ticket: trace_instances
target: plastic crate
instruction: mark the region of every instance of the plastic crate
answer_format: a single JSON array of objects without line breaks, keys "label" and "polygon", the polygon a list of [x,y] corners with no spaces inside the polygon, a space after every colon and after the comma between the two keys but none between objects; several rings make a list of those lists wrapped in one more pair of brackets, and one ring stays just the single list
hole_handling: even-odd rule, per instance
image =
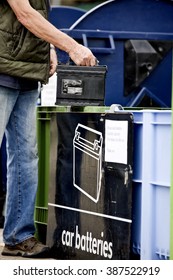
[{"label": "plastic crate", "polygon": [[35,222],[39,224],[42,224],[47,225],[48,209],[47,207],[37,207],[36,205],[35,210]]},{"label": "plastic crate", "polygon": [[65,111],[68,109],[62,106],[56,107],[55,106],[51,107],[47,107],[37,106],[37,128],[38,150],[39,159],[38,166],[38,185],[36,201],[35,208],[34,218],[36,229],[36,236],[40,241],[45,242],[46,238],[47,221],[48,213],[48,201],[49,181],[49,170],[50,166],[49,164],[50,142],[50,122],[51,116],[54,112],[59,111]]},{"label": "plastic crate", "polygon": [[140,111],[133,111],[134,117],[134,163],[133,186],[133,211],[132,234],[132,249],[134,254],[139,254],[141,259],[156,260],[169,259],[170,255],[170,197],[171,175],[171,123],[172,121],[171,110],[142,110]]}]

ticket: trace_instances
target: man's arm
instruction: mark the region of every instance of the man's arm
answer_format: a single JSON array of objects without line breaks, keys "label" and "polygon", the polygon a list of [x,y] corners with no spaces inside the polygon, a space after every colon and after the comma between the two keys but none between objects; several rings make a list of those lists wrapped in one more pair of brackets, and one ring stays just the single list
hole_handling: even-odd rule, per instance
[{"label": "man's arm", "polygon": [[38,12],[32,8],[28,0],[7,0],[7,1],[11,7],[20,23],[23,25],[31,32],[36,36],[46,41],[60,49],[68,53],[70,57],[74,62],[74,63],[78,65],[93,66],[96,64],[96,59],[90,50],[83,45],[79,44],[72,38],[58,29],[49,22]]}]

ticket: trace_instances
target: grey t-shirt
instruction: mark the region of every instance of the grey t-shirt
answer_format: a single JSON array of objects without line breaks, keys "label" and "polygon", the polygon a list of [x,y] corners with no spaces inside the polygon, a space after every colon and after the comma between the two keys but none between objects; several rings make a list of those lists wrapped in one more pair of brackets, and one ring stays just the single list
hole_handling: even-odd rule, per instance
[{"label": "grey t-shirt", "polygon": [[29,79],[21,78],[16,77],[3,74],[0,74],[0,85],[2,86],[11,88],[19,90],[30,90],[37,89],[38,87],[38,82],[34,80]]}]

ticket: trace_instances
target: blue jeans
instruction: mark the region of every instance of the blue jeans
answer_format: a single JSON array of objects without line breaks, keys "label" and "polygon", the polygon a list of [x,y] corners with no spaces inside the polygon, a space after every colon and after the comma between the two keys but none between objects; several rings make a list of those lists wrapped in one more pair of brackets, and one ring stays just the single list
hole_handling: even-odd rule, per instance
[{"label": "blue jeans", "polygon": [[23,241],[34,235],[35,231],[34,220],[35,201],[38,181],[38,161],[36,129],[36,106],[39,93],[38,90],[26,91],[24,92],[0,86],[0,145],[5,131],[7,148],[7,188],[5,212],[5,221],[3,235],[4,243],[10,245],[14,245]]}]

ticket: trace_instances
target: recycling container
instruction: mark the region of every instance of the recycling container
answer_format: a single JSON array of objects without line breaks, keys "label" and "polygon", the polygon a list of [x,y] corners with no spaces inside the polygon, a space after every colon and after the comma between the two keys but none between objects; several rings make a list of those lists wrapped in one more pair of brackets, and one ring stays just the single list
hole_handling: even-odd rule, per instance
[{"label": "recycling container", "polygon": [[50,122],[50,163],[47,236],[47,245],[51,247],[53,256],[58,259],[130,259],[130,251],[132,215],[132,150],[133,143],[132,139],[133,133],[133,114],[124,111],[114,113],[104,112],[100,113],[97,106],[95,112],[81,112],[77,111],[69,112],[58,112],[52,115]]}]

